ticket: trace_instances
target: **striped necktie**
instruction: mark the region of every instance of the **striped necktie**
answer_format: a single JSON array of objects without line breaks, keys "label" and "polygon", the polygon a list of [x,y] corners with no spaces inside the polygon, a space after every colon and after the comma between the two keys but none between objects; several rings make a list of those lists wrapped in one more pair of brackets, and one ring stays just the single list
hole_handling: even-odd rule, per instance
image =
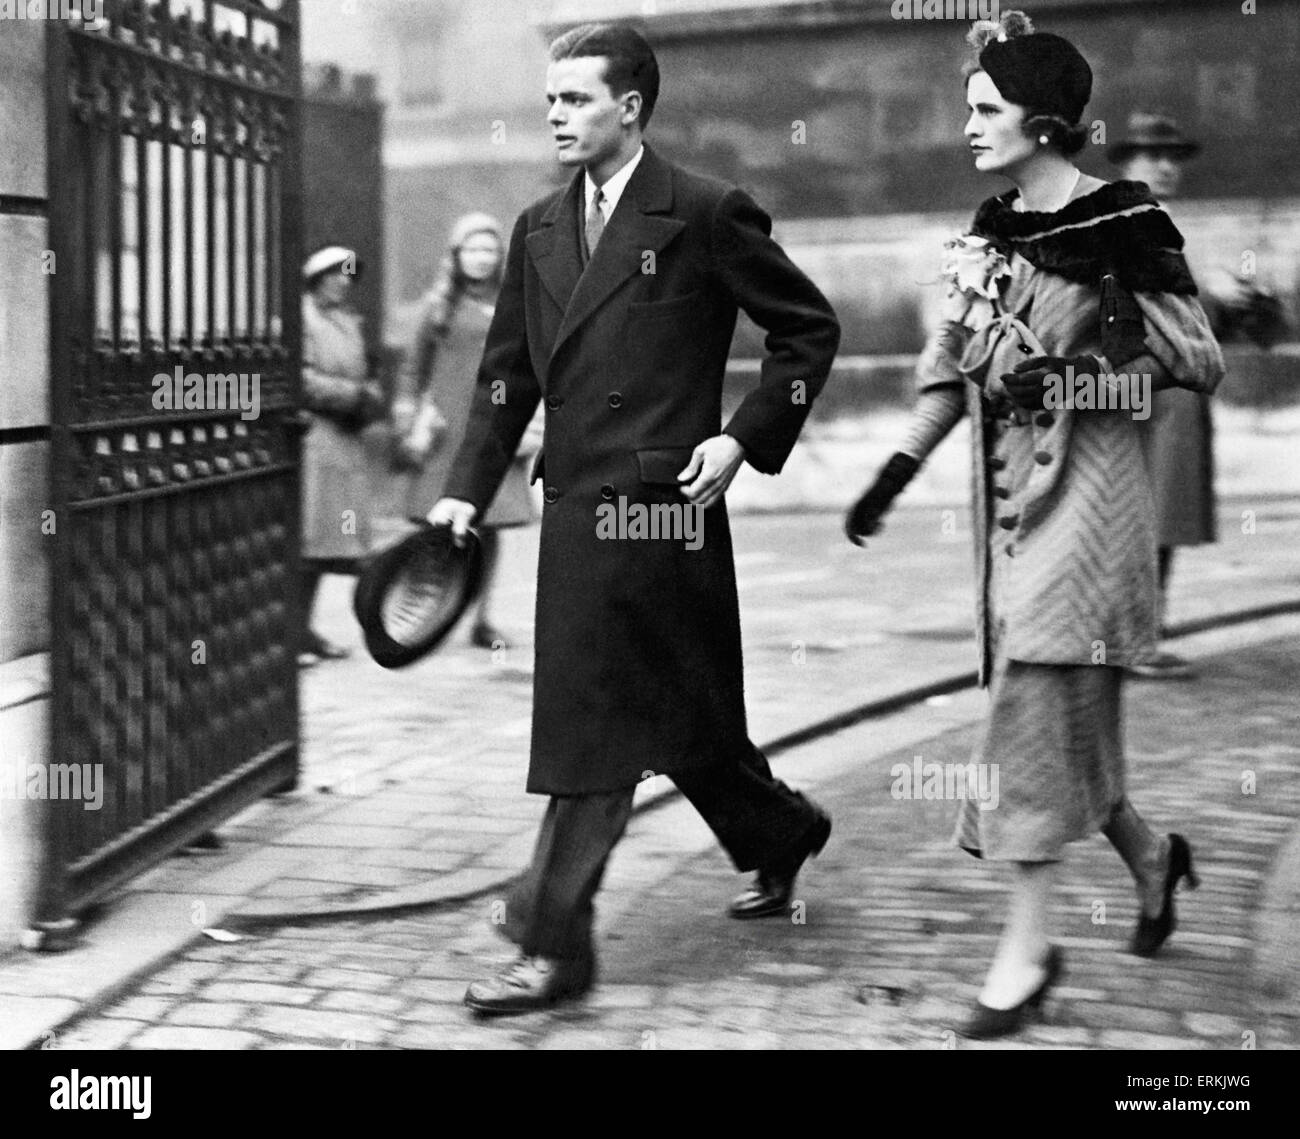
[{"label": "striped necktie", "polygon": [[585,235],[588,258],[594,255],[596,248],[605,228],[605,221],[602,207],[606,200],[602,190],[597,188],[585,221]]}]

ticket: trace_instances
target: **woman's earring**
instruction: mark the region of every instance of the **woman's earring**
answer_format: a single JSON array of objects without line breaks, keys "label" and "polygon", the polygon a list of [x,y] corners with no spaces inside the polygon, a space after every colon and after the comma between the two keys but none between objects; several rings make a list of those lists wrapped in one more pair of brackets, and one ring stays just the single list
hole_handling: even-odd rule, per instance
[{"label": "woman's earring", "polygon": [[1039,136],[1038,141],[1040,145],[1045,146],[1049,143],[1049,137],[1045,134]]}]

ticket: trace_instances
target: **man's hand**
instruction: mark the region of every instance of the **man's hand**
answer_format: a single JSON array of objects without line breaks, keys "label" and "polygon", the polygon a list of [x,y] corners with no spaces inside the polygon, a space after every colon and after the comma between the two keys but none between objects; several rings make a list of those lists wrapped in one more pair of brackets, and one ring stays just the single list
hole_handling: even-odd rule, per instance
[{"label": "man's hand", "polygon": [[453,498],[441,498],[427,515],[427,521],[433,526],[451,526],[454,545],[464,546],[466,536],[477,511],[474,505],[466,501]]},{"label": "man's hand", "polygon": [[745,456],[743,445],[729,435],[723,434],[708,439],[697,445],[686,468],[677,475],[683,495],[691,502],[703,508],[708,508],[720,500],[728,488]]}]

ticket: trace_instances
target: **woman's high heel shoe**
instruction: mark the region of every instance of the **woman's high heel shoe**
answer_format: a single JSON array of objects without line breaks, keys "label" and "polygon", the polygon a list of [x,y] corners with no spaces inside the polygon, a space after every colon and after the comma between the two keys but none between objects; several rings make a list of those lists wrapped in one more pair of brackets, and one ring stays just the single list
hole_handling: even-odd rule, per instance
[{"label": "woman's high heel shoe", "polygon": [[1194,871],[1190,846],[1180,834],[1170,834],[1169,862],[1165,879],[1162,909],[1157,917],[1149,918],[1143,913],[1139,915],[1139,921],[1130,946],[1130,953],[1148,958],[1157,952],[1175,929],[1176,921],[1174,894],[1180,880],[1186,876],[1190,887],[1194,889],[1199,886],[1199,878]]},{"label": "woman's high heel shoe", "polygon": [[1020,1029],[1030,1012],[1038,1012],[1049,991],[1064,972],[1064,954],[1058,947],[1054,945],[1049,950],[1045,962],[1046,974],[1041,984],[1020,1003],[1008,1009],[993,1009],[978,1001],[970,1019],[961,1030],[962,1035],[971,1039],[992,1039],[1012,1034]]}]

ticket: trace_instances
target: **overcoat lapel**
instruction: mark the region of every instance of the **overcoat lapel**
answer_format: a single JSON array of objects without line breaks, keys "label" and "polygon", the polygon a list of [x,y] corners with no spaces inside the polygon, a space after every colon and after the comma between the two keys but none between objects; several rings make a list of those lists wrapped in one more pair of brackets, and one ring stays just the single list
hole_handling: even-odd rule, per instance
[{"label": "overcoat lapel", "polygon": [[543,285],[562,314],[566,311],[582,271],[582,267],[577,225],[578,207],[585,173],[581,169],[571,182],[567,191],[541,218],[541,228],[527,235],[526,250],[536,268]]},{"label": "overcoat lapel", "polygon": [[647,252],[659,253],[686,227],[683,220],[662,215],[672,210],[671,169],[648,146],[584,272],[581,264],[578,231],[578,210],[584,175],[580,171],[564,196],[543,218],[543,228],[528,236],[527,247],[544,285],[564,313],[548,356],[552,362],[567,339],[630,277],[645,270]]}]

